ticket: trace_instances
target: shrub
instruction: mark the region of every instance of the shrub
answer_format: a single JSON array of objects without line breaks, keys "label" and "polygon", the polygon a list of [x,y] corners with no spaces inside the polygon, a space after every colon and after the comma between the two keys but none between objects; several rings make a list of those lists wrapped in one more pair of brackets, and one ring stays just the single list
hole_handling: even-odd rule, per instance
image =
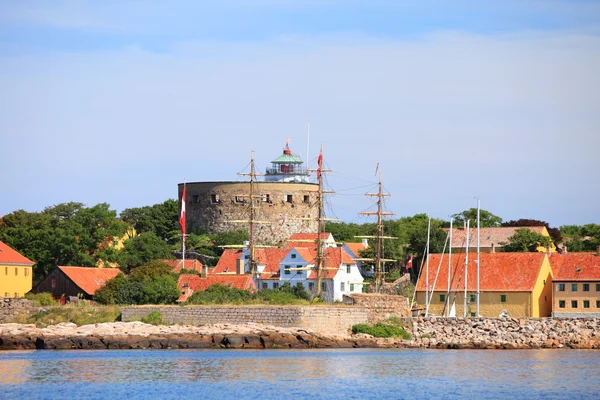
[{"label": "shrub", "polygon": [[411,339],[411,335],[407,331],[402,328],[396,326],[379,323],[375,325],[361,324],[353,325],[352,330],[352,334],[363,333],[371,335],[375,337],[384,338],[388,338],[399,337],[406,340]]},{"label": "shrub", "polygon": [[25,298],[29,300],[33,300],[36,307],[51,306],[59,305],[58,303],[53,297],[50,293],[45,292],[43,293],[36,293],[38,294],[30,293],[25,294]]},{"label": "shrub", "polygon": [[54,307],[36,314],[31,317],[28,322],[33,323],[40,327],[44,327],[50,325],[54,325],[63,322],[69,322],[74,323],[79,326],[84,325],[108,322],[114,322],[120,320],[121,313],[119,307],[115,306],[93,306],[83,303],[78,305],[71,304],[59,307]]},{"label": "shrub", "polygon": [[162,317],[161,313],[157,311],[153,311],[150,313],[145,317],[141,318],[141,322],[154,325],[161,325],[163,324]]}]

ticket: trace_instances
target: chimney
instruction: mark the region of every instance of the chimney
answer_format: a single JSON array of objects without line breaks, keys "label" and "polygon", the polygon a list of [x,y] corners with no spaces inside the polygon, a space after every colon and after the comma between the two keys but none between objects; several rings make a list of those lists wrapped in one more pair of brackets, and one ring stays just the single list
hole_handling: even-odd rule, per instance
[{"label": "chimney", "polygon": [[202,278],[206,278],[208,273],[208,266],[206,265],[202,265],[200,277]]},{"label": "chimney", "polygon": [[495,253],[495,244],[493,243],[492,242],[491,251],[489,252],[494,253]]},{"label": "chimney", "polygon": [[546,247],[546,253],[549,258],[551,255],[551,247],[552,246],[548,245]]},{"label": "chimney", "polygon": [[599,256],[600,256],[600,244],[599,246],[598,244],[597,249],[596,255]]},{"label": "chimney", "polygon": [[236,274],[240,275],[245,273],[245,260],[242,258],[238,258],[240,259],[236,259]]},{"label": "chimney", "polygon": [[362,241],[363,246],[366,248],[370,245],[368,245],[368,240],[367,238],[363,238]]},{"label": "chimney", "polygon": [[567,246],[568,245],[564,244],[563,249],[563,253],[566,254],[567,254]]}]

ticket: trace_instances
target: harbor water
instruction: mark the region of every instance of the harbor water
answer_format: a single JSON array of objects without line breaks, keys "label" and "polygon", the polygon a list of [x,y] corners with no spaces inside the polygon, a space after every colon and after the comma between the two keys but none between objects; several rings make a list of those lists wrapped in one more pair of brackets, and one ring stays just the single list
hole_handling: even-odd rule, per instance
[{"label": "harbor water", "polygon": [[321,350],[190,350],[6,351],[0,352],[0,399],[196,399],[364,399],[469,399],[474,398],[499,399],[600,399],[600,351],[588,350],[470,350],[368,349]]}]

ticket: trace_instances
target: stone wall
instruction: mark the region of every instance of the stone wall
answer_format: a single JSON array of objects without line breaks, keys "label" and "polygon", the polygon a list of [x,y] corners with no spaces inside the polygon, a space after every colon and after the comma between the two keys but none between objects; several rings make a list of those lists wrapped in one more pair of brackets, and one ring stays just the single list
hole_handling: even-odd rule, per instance
[{"label": "stone wall", "polygon": [[549,348],[600,348],[600,319],[588,318],[580,319],[536,318],[521,319],[507,318],[448,318],[432,317],[430,318],[414,318],[405,320],[408,330],[412,333],[414,342],[420,347],[461,349],[459,348],[502,349]]},{"label": "stone wall", "polygon": [[20,298],[4,298],[0,297],[0,323],[4,323],[13,322],[19,320],[21,315],[23,319],[24,318],[28,317],[38,312],[38,309],[34,305],[33,301]]},{"label": "stone wall", "polygon": [[[255,195],[262,197],[254,199],[255,205],[255,220],[264,222],[255,224],[255,239],[260,244],[273,245],[286,240],[294,233],[317,233],[317,223],[316,219],[318,215],[317,196],[318,185],[310,183],[272,182],[256,182],[254,187]],[[249,219],[249,182],[192,182],[186,184],[187,195],[186,207],[187,224],[189,232],[197,229],[209,231],[213,233],[231,230],[247,229],[247,223],[232,221],[244,221]],[[179,199],[181,199],[184,184],[179,184]],[[292,195],[291,202],[288,197]]]},{"label": "stone wall", "polygon": [[358,294],[352,294],[344,297],[344,303],[363,308],[368,311],[368,323],[373,324],[383,321],[392,317],[411,317],[409,299],[403,296],[372,293],[362,293]]},{"label": "stone wall", "polygon": [[123,321],[141,320],[153,311],[159,312],[165,323],[198,325],[219,324],[244,324],[253,323],[285,327],[298,327],[307,328],[318,332],[331,333],[347,333],[353,325],[368,322],[368,312],[365,308],[349,307],[321,307],[299,306],[132,306],[121,308]]}]

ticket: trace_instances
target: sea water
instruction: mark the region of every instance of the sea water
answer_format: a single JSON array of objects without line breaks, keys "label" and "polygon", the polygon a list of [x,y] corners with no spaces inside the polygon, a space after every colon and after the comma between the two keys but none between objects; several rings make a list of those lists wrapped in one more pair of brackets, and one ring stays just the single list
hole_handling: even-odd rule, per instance
[{"label": "sea water", "polygon": [[301,350],[146,350],[0,351],[0,399],[264,399],[427,399],[600,399],[600,351],[586,350],[427,350],[387,349]]}]

